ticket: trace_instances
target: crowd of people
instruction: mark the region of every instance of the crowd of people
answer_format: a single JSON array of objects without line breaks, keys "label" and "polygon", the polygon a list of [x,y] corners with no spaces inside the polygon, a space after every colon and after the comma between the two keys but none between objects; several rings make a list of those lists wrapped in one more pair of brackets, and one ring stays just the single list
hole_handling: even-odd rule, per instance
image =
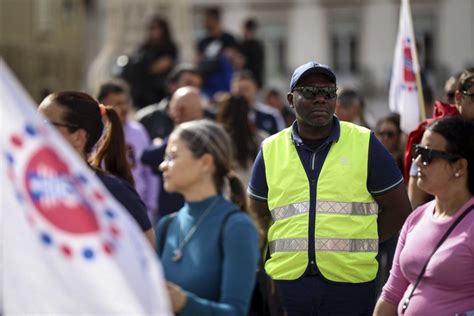
[{"label": "crowd of people", "polygon": [[446,100],[432,102],[432,115],[407,136],[401,132],[399,115],[394,113],[380,119],[371,131],[364,118],[364,101],[362,95],[353,89],[338,87],[336,74],[326,65],[309,62],[294,69],[286,98],[277,89],[269,89],[259,99],[259,90],[264,87],[263,66],[263,46],[256,38],[257,22],[251,19],[245,22],[243,39],[239,41],[222,29],[219,10],[210,9],[205,11],[204,24],[207,35],[196,44],[196,64],[178,64],[178,50],[164,19],[156,17],[149,23],[147,39],[123,70],[122,77],[130,84],[112,80],[100,86],[96,99],[84,93],[71,91],[52,93],[41,102],[39,109],[95,172],[107,188],[135,219],[159,257],[163,266],[173,310],[178,315],[247,315],[252,308],[258,268],[262,268],[275,289],[268,304],[281,302],[284,309],[274,309],[278,315],[463,315],[474,310],[474,127],[474,69],[468,69],[446,81]]}]

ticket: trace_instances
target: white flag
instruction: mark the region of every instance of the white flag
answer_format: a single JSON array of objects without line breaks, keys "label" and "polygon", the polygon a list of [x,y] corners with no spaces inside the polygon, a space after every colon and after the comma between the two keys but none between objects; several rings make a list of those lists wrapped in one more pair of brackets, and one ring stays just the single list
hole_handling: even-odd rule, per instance
[{"label": "white flag", "polygon": [[411,12],[408,0],[402,0],[400,12],[398,33],[393,62],[389,96],[389,106],[391,111],[399,113],[401,117],[400,127],[404,132],[408,133],[416,127],[420,122],[420,102],[418,92],[421,87],[417,87],[417,75],[419,79],[420,68],[418,64],[418,59],[416,53],[415,38],[413,32],[413,25],[411,16]]},{"label": "white flag", "polygon": [[116,201],[74,151],[56,131],[44,123],[44,118],[36,111],[34,103],[11,73],[2,59],[0,59],[0,97],[1,101],[0,146],[1,150],[0,165],[1,196],[0,215],[0,277],[1,285],[0,315],[170,315],[171,311],[160,264],[140,229],[123,207]]}]

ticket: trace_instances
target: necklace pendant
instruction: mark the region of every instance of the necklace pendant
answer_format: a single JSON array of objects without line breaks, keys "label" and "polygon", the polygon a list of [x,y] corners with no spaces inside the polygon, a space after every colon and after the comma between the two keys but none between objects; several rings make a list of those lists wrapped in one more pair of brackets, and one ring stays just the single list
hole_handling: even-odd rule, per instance
[{"label": "necklace pendant", "polygon": [[181,260],[182,256],[182,251],[178,248],[174,250],[173,253],[172,261],[175,262],[177,262]]}]

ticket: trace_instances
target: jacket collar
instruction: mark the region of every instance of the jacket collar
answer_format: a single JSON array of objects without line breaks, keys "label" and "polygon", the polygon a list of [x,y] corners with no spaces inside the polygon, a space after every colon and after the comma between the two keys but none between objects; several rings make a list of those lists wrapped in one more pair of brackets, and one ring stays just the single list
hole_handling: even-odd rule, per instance
[{"label": "jacket collar", "polygon": [[[335,116],[333,116],[334,124],[333,128],[330,134],[325,141],[325,144],[338,141],[340,136],[340,124],[339,119]],[[295,146],[299,146],[303,145],[303,141],[299,134],[298,129],[297,121],[295,119],[295,121],[292,125],[291,135],[291,139],[293,143]]]}]

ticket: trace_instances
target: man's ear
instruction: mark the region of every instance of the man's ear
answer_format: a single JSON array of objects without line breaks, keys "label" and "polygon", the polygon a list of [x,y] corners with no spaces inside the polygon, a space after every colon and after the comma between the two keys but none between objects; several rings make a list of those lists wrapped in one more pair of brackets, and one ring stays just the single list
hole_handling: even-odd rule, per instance
[{"label": "man's ear", "polygon": [[293,99],[294,96],[293,93],[291,93],[291,92],[287,94],[287,100],[291,108],[294,108]]}]

